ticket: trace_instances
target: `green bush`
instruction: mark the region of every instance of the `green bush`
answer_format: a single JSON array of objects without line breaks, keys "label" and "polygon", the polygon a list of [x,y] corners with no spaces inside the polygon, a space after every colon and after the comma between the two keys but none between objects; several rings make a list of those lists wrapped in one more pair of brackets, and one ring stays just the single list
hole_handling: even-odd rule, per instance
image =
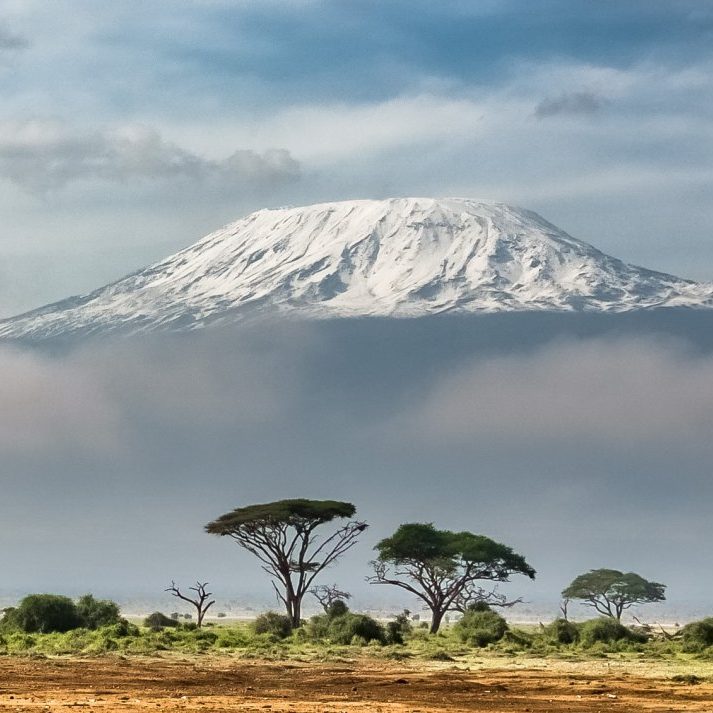
[{"label": "green bush", "polygon": [[395,620],[387,623],[386,630],[386,637],[387,643],[394,644],[403,644],[405,637],[412,633],[412,626],[406,611],[396,616]]},{"label": "green bush", "polygon": [[84,628],[94,630],[106,626],[117,624],[121,619],[119,606],[115,602],[108,600],[97,600],[92,594],[87,594],[80,598],[77,603],[77,612]]},{"label": "green bush", "polygon": [[684,646],[688,651],[693,651],[713,646],[713,618],[705,618],[705,619],[687,624],[681,631]]},{"label": "green bush", "polygon": [[288,638],[292,631],[292,624],[290,618],[286,616],[273,611],[269,611],[258,616],[252,624],[252,628],[256,634],[270,634],[280,639]]},{"label": "green bush", "polygon": [[565,619],[557,618],[545,628],[545,633],[547,637],[557,643],[567,645],[576,643],[580,637],[580,631],[576,624]]},{"label": "green bush", "polygon": [[65,632],[82,626],[82,621],[78,613],[75,603],[68,597],[51,594],[35,594],[24,597],[16,608],[12,608],[6,611],[1,623],[3,631],[17,631],[31,633]]},{"label": "green bush", "polygon": [[490,610],[479,611],[475,610],[468,610],[454,626],[454,631],[462,642],[474,646],[483,647],[502,639],[508,629],[505,619],[495,612]]},{"label": "green bush", "polygon": [[152,613],[144,619],[143,625],[148,628],[154,631],[159,631],[167,627],[178,627],[178,621],[177,621],[162,613],[157,611]]},{"label": "green bush", "polygon": [[350,645],[354,639],[358,643],[376,641],[383,644],[386,640],[386,636],[383,627],[375,620],[367,615],[349,612],[330,620],[327,627],[327,636],[332,643]]},{"label": "green bush", "polygon": [[121,619],[114,624],[102,628],[102,633],[113,638],[136,637],[140,635],[140,631],[138,627],[125,619]]},{"label": "green bush", "polygon": [[336,600],[327,607],[326,615],[328,619],[332,619],[345,614],[349,612],[349,608],[345,601],[341,600]]},{"label": "green bush", "polygon": [[607,644],[621,641],[644,642],[647,640],[645,636],[632,631],[613,618],[605,617],[598,618],[586,621],[579,625],[580,639],[584,646],[591,646],[599,642]]}]

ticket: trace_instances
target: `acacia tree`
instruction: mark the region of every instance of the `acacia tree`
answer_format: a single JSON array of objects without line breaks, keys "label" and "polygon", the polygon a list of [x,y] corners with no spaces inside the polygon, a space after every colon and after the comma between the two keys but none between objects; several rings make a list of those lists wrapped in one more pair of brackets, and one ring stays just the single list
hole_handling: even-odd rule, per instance
[{"label": "acacia tree", "polygon": [[665,585],[647,580],[633,572],[626,573],[609,569],[595,569],[579,576],[561,593],[564,600],[577,599],[604,615],[619,620],[625,610],[637,604],[665,601]]},{"label": "acacia tree", "polygon": [[511,574],[519,573],[534,579],[535,570],[519,555],[510,548],[481,535],[437,529],[431,524],[412,523],[401,525],[392,536],[379,542],[375,548],[379,553],[378,559],[372,563],[376,573],[367,580],[374,584],[387,584],[399,587],[413,594],[422,600],[431,611],[432,616],[430,632],[436,634],[446,613],[455,608],[459,599],[478,580],[507,581]]},{"label": "acacia tree", "polygon": [[195,592],[195,598],[188,595],[184,595],[173,580],[170,586],[165,591],[170,592],[173,596],[191,604],[197,609],[197,624],[198,628],[202,627],[203,620],[208,610],[215,602],[215,600],[209,600],[213,593],[207,591],[208,582],[196,582],[196,587],[189,587],[189,590]]},{"label": "acacia tree", "polygon": [[300,626],[302,600],[318,575],[354,545],[368,524],[353,519],[329,534],[322,535],[317,532],[318,528],[336,519],[353,518],[356,512],[355,506],[349,502],[290,499],[235,509],[210,523],[205,528],[208,533],[231,537],[242,547],[257,557],[264,571],[269,575],[278,598],[284,605],[294,628]]}]

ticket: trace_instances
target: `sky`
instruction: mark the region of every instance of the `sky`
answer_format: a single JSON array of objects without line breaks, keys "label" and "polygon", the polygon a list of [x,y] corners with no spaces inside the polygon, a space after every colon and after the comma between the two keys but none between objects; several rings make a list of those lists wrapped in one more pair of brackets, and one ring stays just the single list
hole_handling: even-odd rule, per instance
[{"label": "sky", "polygon": [[694,279],[713,280],[713,134],[713,3],[708,0],[600,0],[545,0],[407,1],[337,0],[163,0],[98,3],[91,0],[0,0],[0,315],[6,316],[100,286],[190,243],[223,224],[261,207],[396,195],[463,196],[504,201],[534,209],[571,234],[625,260]]},{"label": "sky", "polygon": [[[383,1],[164,0],[99,3],[92,0],[0,0],[0,314],[5,316],[99,286],[193,242],[220,225],[261,207],[398,195],[461,196],[504,201],[535,210],[573,235],[628,261],[700,280],[713,280],[713,3],[706,0],[579,0]],[[711,315],[671,315],[590,317],[495,315],[456,320],[264,325],[259,328],[84,343],[59,351],[0,345],[0,567],[0,598],[34,590],[160,593],[170,581],[209,580],[218,592],[270,598],[270,588],[248,556],[202,532],[203,525],[234,506],[284,497],[342,498],[353,502],[372,527],[333,576],[369,602],[386,598],[364,585],[374,543],[408,519],[488,534],[521,551],[538,571],[536,582],[512,582],[510,593],[557,604],[558,592],[583,569],[600,566],[631,569],[668,584],[672,602],[708,600],[712,574],[699,571],[700,554],[713,535],[709,513],[713,374]]]}]

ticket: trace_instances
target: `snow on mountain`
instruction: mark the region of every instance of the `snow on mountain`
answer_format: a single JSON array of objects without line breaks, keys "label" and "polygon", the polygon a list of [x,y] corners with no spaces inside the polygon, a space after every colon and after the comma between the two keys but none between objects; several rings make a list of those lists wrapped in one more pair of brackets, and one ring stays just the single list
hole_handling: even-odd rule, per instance
[{"label": "snow on mountain", "polygon": [[258,211],[231,224],[162,261],[89,294],[71,298],[0,322],[0,337],[42,339],[50,337],[111,332],[137,332],[161,329],[190,330],[214,323],[227,323],[251,316],[287,312],[310,318],[373,316],[410,317],[441,312],[485,312],[519,310],[618,311],[665,306],[713,307],[713,287],[629,265],[569,236],[533,212],[500,204],[460,199],[400,198],[387,200],[360,200]]}]

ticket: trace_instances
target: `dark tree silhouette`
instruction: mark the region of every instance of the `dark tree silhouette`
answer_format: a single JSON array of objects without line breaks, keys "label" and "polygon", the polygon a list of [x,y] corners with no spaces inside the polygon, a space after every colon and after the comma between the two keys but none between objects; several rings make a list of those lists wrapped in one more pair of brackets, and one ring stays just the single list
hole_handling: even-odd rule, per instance
[{"label": "dark tree silhouette", "polygon": [[216,602],[210,599],[212,592],[207,592],[206,588],[208,583],[196,582],[196,587],[189,587],[189,590],[195,592],[195,597],[187,596],[182,593],[173,580],[170,586],[165,591],[170,592],[173,596],[191,604],[197,609],[197,627],[202,627],[204,617],[209,608]]},{"label": "dark tree silhouette", "polygon": [[302,599],[320,573],[356,544],[359,536],[367,527],[366,523],[354,519],[323,537],[317,532],[318,528],[336,519],[353,518],[356,512],[355,506],[349,502],[291,499],[239,508],[220,517],[206,526],[206,531],[212,534],[231,537],[242,547],[257,557],[264,571],[269,575],[278,598],[284,605],[294,628],[300,626]]},{"label": "dark tree silhouette", "polygon": [[388,584],[399,587],[415,595],[425,603],[432,613],[431,633],[437,633],[446,612],[455,608],[456,602],[473,583],[480,580],[507,581],[511,574],[518,573],[534,578],[535,570],[529,566],[523,557],[513,552],[511,548],[483,536],[465,532],[453,532],[446,530],[438,530],[431,524],[412,523],[401,525],[394,534],[378,543],[375,548],[379,553],[378,559],[372,564],[376,573],[367,580],[375,584]]},{"label": "dark tree silhouette", "polygon": [[579,576],[561,593],[564,599],[577,599],[604,615],[619,621],[624,611],[634,605],[664,601],[666,586],[660,583],[648,581],[636,573],[624,573],[620,571],[608,569],[595,569]]}]

